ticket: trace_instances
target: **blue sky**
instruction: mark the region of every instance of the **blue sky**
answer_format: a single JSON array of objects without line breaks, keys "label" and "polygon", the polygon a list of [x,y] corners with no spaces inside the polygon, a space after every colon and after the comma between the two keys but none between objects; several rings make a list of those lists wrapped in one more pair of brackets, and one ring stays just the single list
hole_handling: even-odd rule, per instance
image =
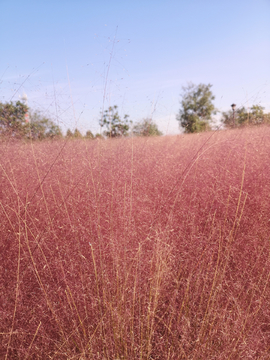
[{"label": "blue sky", "polygon": [[258,103],[270,111],[270,0],[221,1],[199,0],[113,1],[54,0],[38,1],[0,0],[0,34],[1,45],[0,68],[0,102],[17,101],[25,92],[28,97],[28,105],[33,109],[38,109],[61,125],[64,130],[77,127],[84,133],[88,128],[95,133],[100,131],[98,123],[101,110],[118,104],[120,115],[129,114],[134,123],[150,116],[165,134],[174,134],[180,132],[176,116],[180,107],[180,95],[187,82],[213,84],[212,91],[216,97],[215,106],[221,111],[229,110],[231,103],[248,107]]}]

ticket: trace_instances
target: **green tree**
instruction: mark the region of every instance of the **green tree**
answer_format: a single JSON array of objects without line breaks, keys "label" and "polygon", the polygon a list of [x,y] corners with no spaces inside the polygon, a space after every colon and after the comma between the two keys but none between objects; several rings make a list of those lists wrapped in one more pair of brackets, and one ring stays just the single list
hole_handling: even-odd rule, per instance
[{"label": "green tree", "polygon": [[105,136],[112,138],[124,136],[127,136],[131,125],[132,121],[129,120],[129,115],[124,115],[124,119],[122,120],[118,112],[118,108],[116,105],[112,107],[109,107],[103,114],[100,119],[99,123],[101,127],[106,127],[106,130],[103,132]]},{"label": "green tree", "polygon": [[[14,104],[12,102],[4,104],[0,103],[0,130],[1,134],[19,138],[25,137],[23,138],[39,139],[41,140],[46,138],[50,138],[62,136],[60,127],[51,120],[43,116],[39,111],[31,112],[29,108],[24,104],[19,101]],[[27,121],[26,114],[29,114],[29,122]]]},{"label": "green tree", "polygon": [[87,131],[86,132],[85,138],[88,139],[94,139],[94,137],[93,133],[89,130]]},{"label": "green tree", "polygon": [[62,137],[62,133],[60,127],[57,125],[51,120],[46,117],[45,117],[38,111],[36,111],[31,114],[30,115],[30,123],[26,124],[26,127],[28,131],[26,132],[26,136],[36,140],[42,140],[50,138],[57,138]]},{"label": "green tree", "polygon": [[226,128],[230,128],[235,126],[240,127],[248,125],[258,125],[269,122],[269,114],[265,114],[264,111],[264,107],[263,107],[259,105],[253,105],[250,109],[250,111],[244,107],[243,106],[236,109],[234,115],[232,110],[226,111],[228,112],[223,112],[222,115],[221,121],[224,125]]},{"label": "green tree", "polygon": [[242,107],[235,110],[234,115],[232,110],[226,111],[228,112],[223,112],[222,115],[221,121],[224,125],[227,128],[234,127],[234,123],[236,127],[237,126],[242,123],[244,123],[247,119],[247,113],[245,108],[243,107]]},{"label": "green tree", "polygon": [[69,128],[66,133],[66,137],[68,138],[72,138],[73,137],[73,133],[72,132]]},{"label": "green tree", "polygon": [[73,136],[74,138],[79,139],[83,137],[80,131],[76,128],[75,128]]},{"label": "green tree", "polygon": [[99,139],[103,140],[104,138],[101,134],[97,133],[95,136],[95,139]]},{"label": "green tree", "polygon": [[212,85],[210,84],[207,85],[203,84],[196,85],[191,83],[187,86],[182,88],[183,90],[181,104],[181,108],[176,118],[179,122],[179,125],[184,129],[185,133],[194,133],[209,130],[211,129],[210,123],[212,119],[212,115],[217,112],[213,103],[215,97],[210,89],[211,89]]},{"label": "green tree", "polygon": [[133,129],[133,134],[137,136],[160,136],[164,134],[158,129],[158,127],[151,119],[147,118],[148,119],[143,119],[143,121],[136,123]]},{"label": "green tree", "polygon": [[25,116],[29,110],[27,106],[19,101],[14,104],[13,102],[5,103],[6,104],[0,103],[0,134],[6,136],[10,136],[19,138],[24,136],[27,131],[27,125],[26,121]]}]

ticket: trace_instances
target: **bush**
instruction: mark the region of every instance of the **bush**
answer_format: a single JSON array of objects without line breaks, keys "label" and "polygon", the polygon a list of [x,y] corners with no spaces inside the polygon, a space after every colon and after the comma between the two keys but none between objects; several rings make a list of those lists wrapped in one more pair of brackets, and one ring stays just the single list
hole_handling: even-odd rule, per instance
[{"label": "bush", "polygon": [[161,131],[159,130],[157,125],[154,123],[153,123],[151,119],[144,119],[143,121],[136,124],[135,125],[133,128],[133,134],[137,136],[159,136],[163,135]]}]

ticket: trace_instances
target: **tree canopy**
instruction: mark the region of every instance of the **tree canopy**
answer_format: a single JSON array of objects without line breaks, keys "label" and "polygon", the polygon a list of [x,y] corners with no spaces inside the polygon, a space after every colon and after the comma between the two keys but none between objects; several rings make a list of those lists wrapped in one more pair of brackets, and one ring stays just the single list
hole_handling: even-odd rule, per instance
[{"label": "tree canopy", "polygon": [[89,130],[87,130],[86,133],[85,138],[88,139],[94,139],[94,137],[93,133]]},{"label": "tree canopy", "polygon": [[223,112],[222,115],[221,121],[227,129],[235,126],[240,127],[248,125],[259,125],[265,123],[269,123],[270,121],[270,114],[265,114],[264,111],[264,107],[263,107],[259,105],[253,105],[249,110],[242,106],[236,109],[234,115],[232,110],[226,111],[228,112]]},{"label": "tree canopy", "polygon": [[158,128],[158,127],[151,119],[147,118],[136,124],[135,125],[133,128],[133,134],[137,136],[159,136],[163,135],[161,131]]},{"label": "tree canopy", "polygon": [[103,138],[102,135],[98,134],[94,135],[90,130],[87,130],[85,135],[83,136],[81,132],[76,128],[75,129],[73,133],[70,129],[67,129],[66,136],[66,138],[73,139],[82,139],[93,140],[97,138]]},{"label": "tree canopy", "polygon": [[213,103],[215,97],[210,89],[211,89],[212,85],[210,84],[202,84],[196,85],[191,83],[187,86],[182,88],[183,90],[181,104],[181,108],[176,118],[179,122],[180,127],[184,128],[184,133],[192,133],[204,131],[211,129],[210,123],[212,119],[212,115],[217,112]]},{"label": "tree canopy", "polygon": [[74,138],[79,139],[81,139],[83,137],[80,131],[76,128],[75,129],[73,134]]},{"label": "tree canopy", "polygon": [[0,103],[0,134],[4,136],[9,136],[19,138],[25,136],[27,131],[25,117],[28,111],[28,107],[18,100],[16,103],[11,102],[7,103]]},{"label": "tree canopy", "polygon": [[72,138],[73,137],[73,133],[72,132],[69,128],[66,133],[66,137],[68,138]]},{"label": "tree canopy", "polygon": [[27,137],[31,137],[32,139],[36,139],[41,140],[49,138],[62,137],[62,133],[60,127],[57,125],[51,120],[46,117],[45,117],[39,112],[37,111],[31,114],[30,115],[30,122],[25,127],[30,129],[30,132],[27,132]]},{"label": "tree canopy", "polygon": [[[0,133],[2,136],[6,136],[14,138],[30,138],[35,140],[37,139],[41,140],[47,138],[59,137],[62,136],[60,127],[51,120],[44,116],[38,111],[32,112],[30,110],[27,106],[19,101],[15,103],[11,102],[3,104],[4,103],[0,103]],[[27,117],[26,115],[30,115]]]},{"label": "tree canopy", "polygon": [[129,120],[129,115],[124,115],[124,117],[122,120],[118,112],[118,105],[113,105],[115,106],[111,106],[101,114],[101,118],[99,122],[99,123],[101,127],[105,127],[107,129],[102,133],[106,136],[110,138],[114,138],[123,136],[127,136],[132,122],[133,121]]}]

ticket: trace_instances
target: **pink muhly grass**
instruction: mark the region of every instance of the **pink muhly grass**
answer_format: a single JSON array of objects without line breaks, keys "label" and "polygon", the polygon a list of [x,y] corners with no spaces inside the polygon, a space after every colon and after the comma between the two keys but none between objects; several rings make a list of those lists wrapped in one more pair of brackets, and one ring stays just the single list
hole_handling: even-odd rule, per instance
[{"label": "pink muhly grass", "polygon": [[222,359],[268,359],[270,350],[270,289],[269,285],[270,267],[269,221],[270,205],[270,127],[261,127],[204,134],[153,138],[141,138],[99,141],[78,140],[65,143],[61,141],[31,144],[15,143],[0,143],[1,160],[0,167],[1,188],[0,193],[1,228],[0,249],[0,357],[6,359]]}]

